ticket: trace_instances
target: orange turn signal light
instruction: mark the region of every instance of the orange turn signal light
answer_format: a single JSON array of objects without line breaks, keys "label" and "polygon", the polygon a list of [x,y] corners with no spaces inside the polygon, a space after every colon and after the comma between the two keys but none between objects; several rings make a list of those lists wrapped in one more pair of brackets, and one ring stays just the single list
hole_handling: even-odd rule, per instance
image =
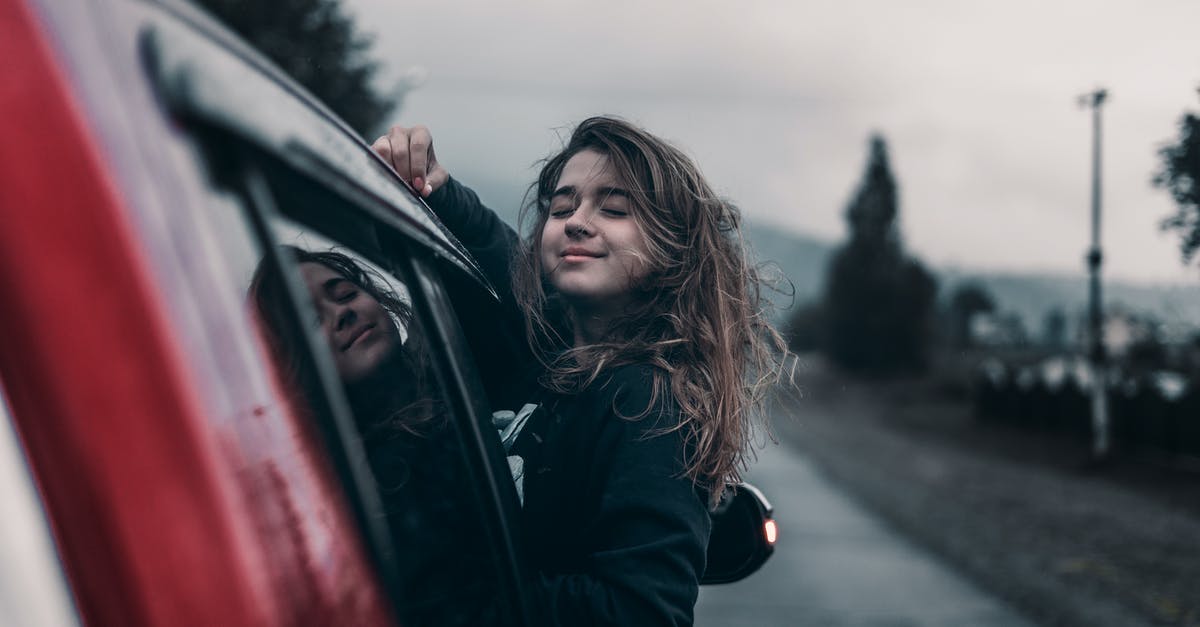
[{"label": "orange turn signal light", "polygon": [[776,522],[772,519],[767,519],[764,524],[764,530],[767,543],[773,545],[777,539],[777,527]]}]

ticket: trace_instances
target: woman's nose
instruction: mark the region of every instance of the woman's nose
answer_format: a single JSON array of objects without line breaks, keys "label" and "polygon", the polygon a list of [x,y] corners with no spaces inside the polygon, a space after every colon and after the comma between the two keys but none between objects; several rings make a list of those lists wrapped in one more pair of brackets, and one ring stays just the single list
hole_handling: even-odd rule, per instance
[{"label": "woman's nose", "polygon": [[574,236],[578,237],[590,235],[592,231],[591,218],[592,213],[581,206],[569,216],[564,226],[564,230],[568,236]]},{"label": "woman's nose", "polygon": [[357,314],[353,308],[347,304],[341,304],[336,311],[335,324],[335,329],[339,331],[351,326],[356,320]]}]

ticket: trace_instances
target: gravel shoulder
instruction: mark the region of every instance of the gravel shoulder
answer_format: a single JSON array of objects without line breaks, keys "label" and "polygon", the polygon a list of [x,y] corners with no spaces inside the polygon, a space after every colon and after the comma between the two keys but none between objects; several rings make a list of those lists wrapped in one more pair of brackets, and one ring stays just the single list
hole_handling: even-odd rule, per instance
[{"label": "gravel shoulder", "polygon": [[1083,452],[1071,443],[976,422],[965,399],[953,399],[928,380],[916,379],[871,385],[838,377],[816,359],[804,358],[796,389],[777,395],[774,425],[785,444],[797,447],[829,477],[900,530],[1041,624],[1056,626],[1105,626],[1166,625],[1200,626],[1200,476],[1123,461],[1101,469],[1085,469]]}]

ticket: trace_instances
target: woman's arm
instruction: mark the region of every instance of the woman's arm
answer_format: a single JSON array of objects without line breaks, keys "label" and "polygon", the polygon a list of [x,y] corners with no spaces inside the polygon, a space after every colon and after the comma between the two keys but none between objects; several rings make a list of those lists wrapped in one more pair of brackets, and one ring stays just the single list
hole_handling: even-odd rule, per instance
[{"label": "woman's arm", "polygon": [[525,319],[513,297],[512,266],[520,241],[516,232],[481,202],[477,194],[451,177],[436,156],[430,131],[420,126],[409,128],[394,125],[388,134],[376,140],[372,147],[399,175],[423,196],[442,222],[459,240],[478,263],[482,272],[495,289],[500,299],[499,306],[472,287],[452,282],[446,284],[460,314],[460,321],[475,354],[476,362],[494,408],[516,410],[526,401],[530,380],[538,364],[525,339]]},{"label": "woman's arm", "polygon": [[512,289],[511,267],[519,244],[519,239],[515,231],[492,210],[483,205],[475,192],[449,176],[445,183],[427,197],[427,202],[445,225],[467,249],[479,264],[482,271],[504,300],[510,300]]}]

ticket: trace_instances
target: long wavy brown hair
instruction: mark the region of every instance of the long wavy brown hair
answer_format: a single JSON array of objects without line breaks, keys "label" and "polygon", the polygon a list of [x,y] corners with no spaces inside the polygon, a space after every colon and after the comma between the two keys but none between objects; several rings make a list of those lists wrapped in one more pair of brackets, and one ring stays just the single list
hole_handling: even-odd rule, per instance
[{"label": "long wavy brown hair", "polygon": [[[670,428],[687,432],[686,476],[707,488],[715,501],[728,484],[738,481],[750,458],[756,425],[767,426],[761,408],[768,388],[781,378],[787,351],[785,342],[767,318],[762,292],[766,285],[759,267],[749,261],[740,227],[740,213],[733,204],[717,195],[691,160],[677,148],[630,123],[613,117],[592,117],[578,124],[562,151],[545,160],[522,213],[521,224],[532,224],[514,267],[514,294],[526,317],[529,340],[546,367],[545,385],[563,393],[576,393],[594,382],[606,369],[629,364],[653,365],[655,399],[668,392],[681,409],[681,422]],[[583,150],[593,150],[607,157],[633,205],[632,213],[646,242],[648,274],[631,286],[633,304],[610,326],[603,342],[572,347],[557,311],[570,316],[546,282],[539,252],[552,196],[567,160]]]}]

